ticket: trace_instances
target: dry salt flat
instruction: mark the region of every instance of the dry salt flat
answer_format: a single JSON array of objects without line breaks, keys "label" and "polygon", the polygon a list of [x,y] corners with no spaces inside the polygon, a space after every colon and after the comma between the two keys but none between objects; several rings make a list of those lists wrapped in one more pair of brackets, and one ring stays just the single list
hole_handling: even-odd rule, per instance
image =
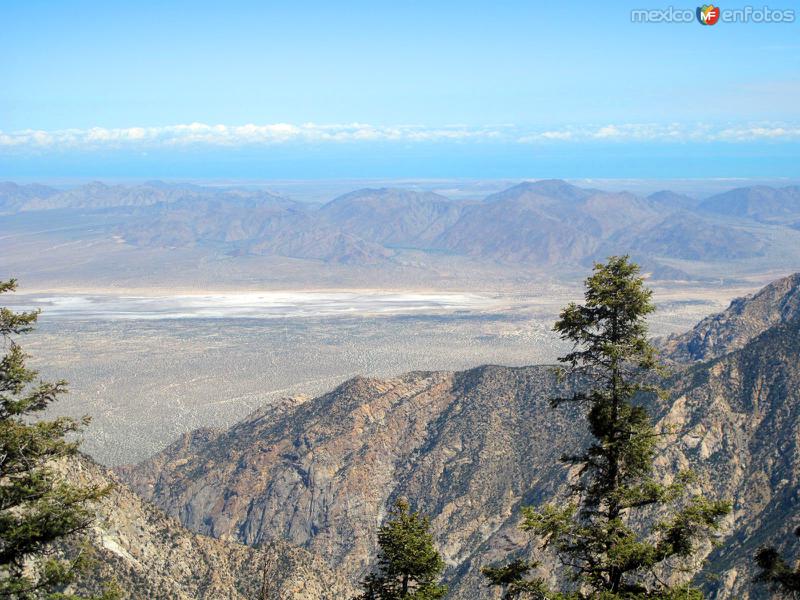
[{"label": "dry salt flat", "polygon": [[9,304],[18,309],[42,309],[49,319],[63,318],[112,320],[117,319],[223,319],[240,318],[259,319],[350,316],[358,314],[368,315],[435,314],[464,311],[489,310],[498,305],[498,299],[478,294],[433,292],[423,293],[368,291],[268,291],[263,292],[151,295],[79,294],[52,295],[48,294],[18,294],[11,298]]}]

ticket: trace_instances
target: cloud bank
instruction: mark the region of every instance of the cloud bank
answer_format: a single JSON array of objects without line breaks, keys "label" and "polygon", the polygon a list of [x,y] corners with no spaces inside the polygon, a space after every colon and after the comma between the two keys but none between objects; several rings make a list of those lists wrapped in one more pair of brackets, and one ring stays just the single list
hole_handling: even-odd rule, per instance
[{"label": "cloud bank", "polygon": [[519,136],[518,141],[524,143],[531,143],[549,141],[570,141],[577,142],[600,141],[642,142],[701,142],[717,142],[740,143],[759,141],[800,141],[800,125],[792,125],[783,123],[720,125],[698,123],[694,124],[673,123],[667,124],[641,123],[629,123],[627,124],[610,124],[593,127],[568,127],[561,129],[536,132]]},{"label": "cloud bank", "polygon": [[800,141],[800,125],[783,123],[709,124],[700,123],[688,124],[625,123],[584,126],[570,126],[554,129],[536,129],[505,125],[479,127],[457,126],[429,127],[412,125],[378,126],[363,123],[335,124],[306,123],[298,125],[285,123],[235,125],[195,123],[153,127],[101,128],[44,130],[30,129],[8,132],[0,131],[0,147],[6,151],[32,149],[50,150],[203,146],[229,147],[293,143],[424,142],[494,141],[525,144],[611,142],[642,142],[665,143],[709,142],[740,143],[759,141],[789,142]]}]

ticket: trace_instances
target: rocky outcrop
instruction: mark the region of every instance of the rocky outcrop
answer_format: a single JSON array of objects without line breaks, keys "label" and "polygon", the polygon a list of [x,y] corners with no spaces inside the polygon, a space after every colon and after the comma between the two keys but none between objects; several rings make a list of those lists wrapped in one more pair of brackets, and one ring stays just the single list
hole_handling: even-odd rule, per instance
[{"label": "rocky outcrop", "polygon": [[328,559],[331,566],[357,580],[370,563],[376,548],[375,532],[394,498],[402,494],[433,518],[432,525],[452,574],[483,553],[487,540],[503,547],[515,532],[519,506],[553,494],[563,480],[564,471],[558,460],[576,432],[574,414],[549,411],[548,400],[559,388],[549,367],[510,368],[489,366],[461,373],[411,373],[391,380],[355,378],[330,393],[268,416],[258,413],[226,431],[189,434],[146,463],[119,471],[138,493],[158,504],[192,529],[217,537],[233,537],[253,546],[270,537],[282,537]]},{"label": "rocky outcrop", "polygon": [[136,495],[112,474],[88,459],[83,458],[60,468],[72,482],[86,485],[113,486],[109,495],[96,505],[97,518],[87,537],[94,554],[91,570],[73,586],[73,592],[99,592],[105,582],[116,580],[126,599],[200,600],[338,600],[349,597],[352,589],[342,578],[333,573],[323,561],[283,541],[265,540],[258,549],[230,541],[225,541],[190,532],[174,519]]},{"label": "rocky outcrop", "polygon": [[753,557],[758,547],[765,544],[782,544],[800,523],[800,342],[800,318],[789,322],[777,324],[738,349],[718,359],[692,367],[672,381],[673,399],[662,421],[677,426],[681,433],[667,445],[659,460],[664,473],[687,467],[701,474],[704,490],[734,500],[734,512],[730,531],[723,543],[710,554],[705,574],[720,576],[720,581],[705,582],[716,598],[742,599],[766,597],[764,589],[753,585]]},{"label": "rocky outcrop", "polygon": [[683,334],[671,336],[662,342],[662,349],[668,358],[677,362],[687,362],[713,359],[740,348],[774,325],[800,318],[800,272],[771,283],[751,296],[734,299],[726,310],[721,313],[707,317],[691,330]]}]

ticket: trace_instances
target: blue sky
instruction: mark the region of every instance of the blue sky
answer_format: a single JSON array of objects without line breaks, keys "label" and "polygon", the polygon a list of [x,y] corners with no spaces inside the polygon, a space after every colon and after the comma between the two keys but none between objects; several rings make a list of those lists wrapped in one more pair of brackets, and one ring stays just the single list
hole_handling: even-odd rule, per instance
[{"label": "blue sky", "polygon": [[[416,177],[800,177],[800,24],[632,24],[631,8],[696,7],[673,2],[358,2],[1,2],[2,34],[0,41],[0,178],[101,177],[225,178]],[[800,10],[799,2],[769,2],[771,9]]]}]

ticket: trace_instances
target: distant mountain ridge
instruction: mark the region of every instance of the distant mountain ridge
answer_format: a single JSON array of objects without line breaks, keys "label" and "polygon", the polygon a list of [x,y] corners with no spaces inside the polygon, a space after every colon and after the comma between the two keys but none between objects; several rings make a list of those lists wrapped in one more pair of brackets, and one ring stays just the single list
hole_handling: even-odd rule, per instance
[{"label": "distant mountain ridge", "polygon": [[141,207],[159,204],[169,204],[180,200],[215,199],[219,202],[240,202],[244,200],[274,200],[282,197],[265,191],[231,187],[227,188],[204,187],[192,184],[171,184],[159,181],[149,181],[142,184],[130,186],[122,185],[109,185],[99,181],[94,181],[83,185],[63,190],[37,184],[20,185],[10,182],[0,182],[0,212],[12,212],[69,209],[101,209],[121,207]]},{"label": "distant mountain ridge", "polygon": [[[137,186],[110,185],[94,182],[65,191],[34,185],[0,184],[0,219],[57,210],[61,221],[74,220],[71,231],[103,232],[136,248],[204,247],[233,256],[276,256],[352,265],[402,264],[410,251],[417,262],[450,255],[480,262],[547,268],[556,264],[577,268],[611,254],[629,253],[656,273],[672,273],[683,279],[691,278],[684,271],[694,263],[759,260],[767,262],[800,262],[800,187],[770,188],[763,185],[736,189],[701,200],[664,190],[645,197],[578,187],[558,179],[523,182],[479,201],[455,201],[433,192],[388,188],[355,190],[318,207],[262,190],[148,182]],[[83,217],[102,213],[105,230]]]},{"label": "distant mountain ridge", "polygon": [[21,210],[35,202],[42,201],[58,193],[58,190],[45,186],[37,184],[19,185],[12,182],[0,182],[0,215],[5,214],[12,214]]},{"label": "distant mountain ridge", "polygon": [[696,209],[702,200],[682,194],[680,194],[667,190],[662,190],[646,196],[648,200],[657,204],[669,206],[675,208],[691,210]]},{"label": "distant mountain ridge", "polygon": [[383,245],[391,246],[396,245],[426,247],[457,220],[462,210],[462,204],[435,193],[384,188],[358,190],[339,197],[324,205],[319,211],[322,216],[343,231]]},{"label": "distant mountain ridge", "polygon": [[800,217],[800,186],[789,186],[781,188],[775,188],[767,186],[754,186],[734,189],[708,198],[699,205],[700,209],[708,212],[738,217],[748,217],[767,222],[782,222],[786,220]]},{"label": "distant mountain ridge", "polygon": [[[462,372],[411,373],[388,379],[355,378],[317,399],[292,401],[262,409],[228,430],[203,430],[187,435],[148,461],[118,470],[136,491],[194,530],[255,545],[266,536],[281,536],[326,558],[331,566],[356,581],[367,567],[375,549],[374,531],[394,497],[405,495],[432,517],[433,532],[446,561],[451,600],[487,600],[494,597],[480,577],[479,568],[527,546],[528,538],[518,530],[521,506],[562,497],[568,474],[558,457],[585,442],[585,428],[574,411],[551,409],[549,399],[581,384],[577,381],[559,382],[548,366],[515,368],[484,366]],[[674,360],[683,358],[691,339],[708,340],[707,350],[685,366],[675,361],[675,373],[668,382],[670,399],[651,405],[662,426],[676,426],[680,434],[664,442],[656,467],[665,474],[689,467],[698,473],[700,485],[710,494],[733,499],[734,511],[718,548],[706,547],[711,563],[708,572],[720,578],[700,581],[717,600],[767,598],[766,590],[753,585],[752,551],[770,538],[782,539],[800,521],[800,428],[800,318],[796,307],[800,292],[800,273],[772,283],[754,296],[733,303],[723,316],[709,317],[667,349]]]}]

